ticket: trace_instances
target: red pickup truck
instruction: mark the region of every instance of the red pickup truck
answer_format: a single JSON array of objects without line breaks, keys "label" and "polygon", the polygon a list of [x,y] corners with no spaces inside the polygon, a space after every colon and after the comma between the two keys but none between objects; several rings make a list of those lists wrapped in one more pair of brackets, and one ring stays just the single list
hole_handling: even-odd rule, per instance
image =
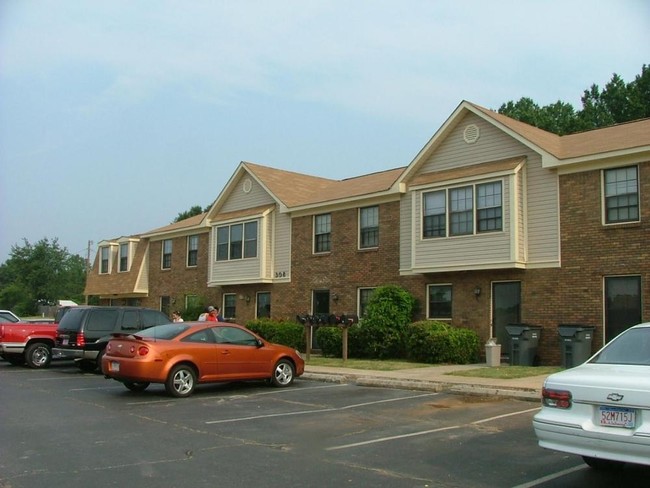
[{"label": "red pickup truck", "polygon": [[60,309],[54,322],[29,322],[25,321],[0,323],[0,357],[14,365],[21,365],[26,364],[32,368],[47,368],[52,360],[52,348],[54,344],[59,320],[67,311],[69,307]]},{"label": "red pickup truck", "polygon": [[44,368],[49,366],[52,356],[52,348],[54,344],[58,323],[41,323],[17,322],[15,323],[0,323],[0,357],[14,365],[26,364],[32,368]]}]

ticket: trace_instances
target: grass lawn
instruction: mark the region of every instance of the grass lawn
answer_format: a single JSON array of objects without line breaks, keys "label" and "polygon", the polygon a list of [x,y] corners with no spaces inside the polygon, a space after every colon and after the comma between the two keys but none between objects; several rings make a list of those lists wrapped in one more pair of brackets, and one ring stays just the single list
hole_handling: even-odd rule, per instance
[{"label": "grass lawn", "polygon": [[470,377],[477,377],[499,379],[513,379],[533,376],[548,375],[562,370],[564,368],[552,366],[501,366],[499,367],[490,367],[450,372],[446,374],[448,375]]},{"label": "grass lawn", "polygon": [[419,363],[397,360],[377,360],[349,359],[345,362],[340,358],[333,358],[317,356],[312,355],[306,364],[313,366],[338,367],[342,367],[367,370],[373,370],[390,371],[403,369],[407,369],[432,366],[431,364]]},{"label": "grass lawn", "polygon": [[[432,364],[411,362],[398,360],[375,360],[349,359],[345,362],[340,358],[333,358],[317,356],[312,355],[306,364],[311,366],[340,367],[367,370],[390,371],[405,369],[428,367],[437,366]],[[547,375],[562,370],[562,367],[551,367],[541,366],[537,367],[527,366],[503,366],[499,367],[488,367],[462,370],[446,373],[450,375],[472,377],[478,377],[502,379],[510,379],[534,376]]]}]

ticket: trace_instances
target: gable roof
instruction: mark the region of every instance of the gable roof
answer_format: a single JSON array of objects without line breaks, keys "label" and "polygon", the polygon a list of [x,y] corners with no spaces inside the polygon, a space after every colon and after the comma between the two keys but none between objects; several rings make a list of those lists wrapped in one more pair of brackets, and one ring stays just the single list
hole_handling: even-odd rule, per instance
[{"label": "gable roof", "polygon": [[199,229],[202,227],[208,228],[204,225],[204,220],[207,213],[202,213],[177,222],[175,222],[169,225],[157,228],[142,234],[141,237],[146,238],[156,237],[165,234],[177,232],[188,231],[194,229]]},{"label": "gable roof", "polygon": [[400,179],[400,184],[410,176],[414,176],[418,168],[437,148],[468,113],[473,113],[519,141],[541,155],[543,167],[556,167],[586,161],[594,161],[627,154],[650,154],[650,118],[574,134],[559,136],[467,101],[463,101],[420,151],[406,169]]}]

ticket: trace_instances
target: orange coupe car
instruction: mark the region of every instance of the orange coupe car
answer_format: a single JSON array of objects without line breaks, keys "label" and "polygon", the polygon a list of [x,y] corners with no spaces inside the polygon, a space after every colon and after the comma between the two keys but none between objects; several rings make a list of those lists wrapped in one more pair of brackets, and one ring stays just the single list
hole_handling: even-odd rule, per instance
[{"label": "orange coupe car", "polygon": [[105,376],[121,382],[131,391],[143,391],[152,383],[163,383],[168,394],[177,397],[186,397],[192,394],[197,384],[245,380],[268,380],[273,386],[284,387],[291,385],[295,377],[304,374],[304,361],[298,351],[289,347],[268,342],[244,327],[235,324],[220,322],[183,322],[155,326],[133,334],[113,334],[102,359],[102,370]]}]

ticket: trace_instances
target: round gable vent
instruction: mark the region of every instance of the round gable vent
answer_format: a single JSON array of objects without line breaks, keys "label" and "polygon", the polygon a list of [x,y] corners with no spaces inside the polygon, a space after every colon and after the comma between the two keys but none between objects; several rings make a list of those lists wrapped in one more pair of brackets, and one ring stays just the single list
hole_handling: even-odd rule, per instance
[{"label": "round gable vent", "polygon": [[479,139],[480,135],[479,127],[474,124],[469,124],[465,129],[463,135],[464,141],[469,144],[473,144]]},{"label": "round gable vent", "polygon": [[252,187],[252,181],[248,178],[244,180],[243,184],[243,188],[242,188],[244,193],[248,193],[251,191]]}]

